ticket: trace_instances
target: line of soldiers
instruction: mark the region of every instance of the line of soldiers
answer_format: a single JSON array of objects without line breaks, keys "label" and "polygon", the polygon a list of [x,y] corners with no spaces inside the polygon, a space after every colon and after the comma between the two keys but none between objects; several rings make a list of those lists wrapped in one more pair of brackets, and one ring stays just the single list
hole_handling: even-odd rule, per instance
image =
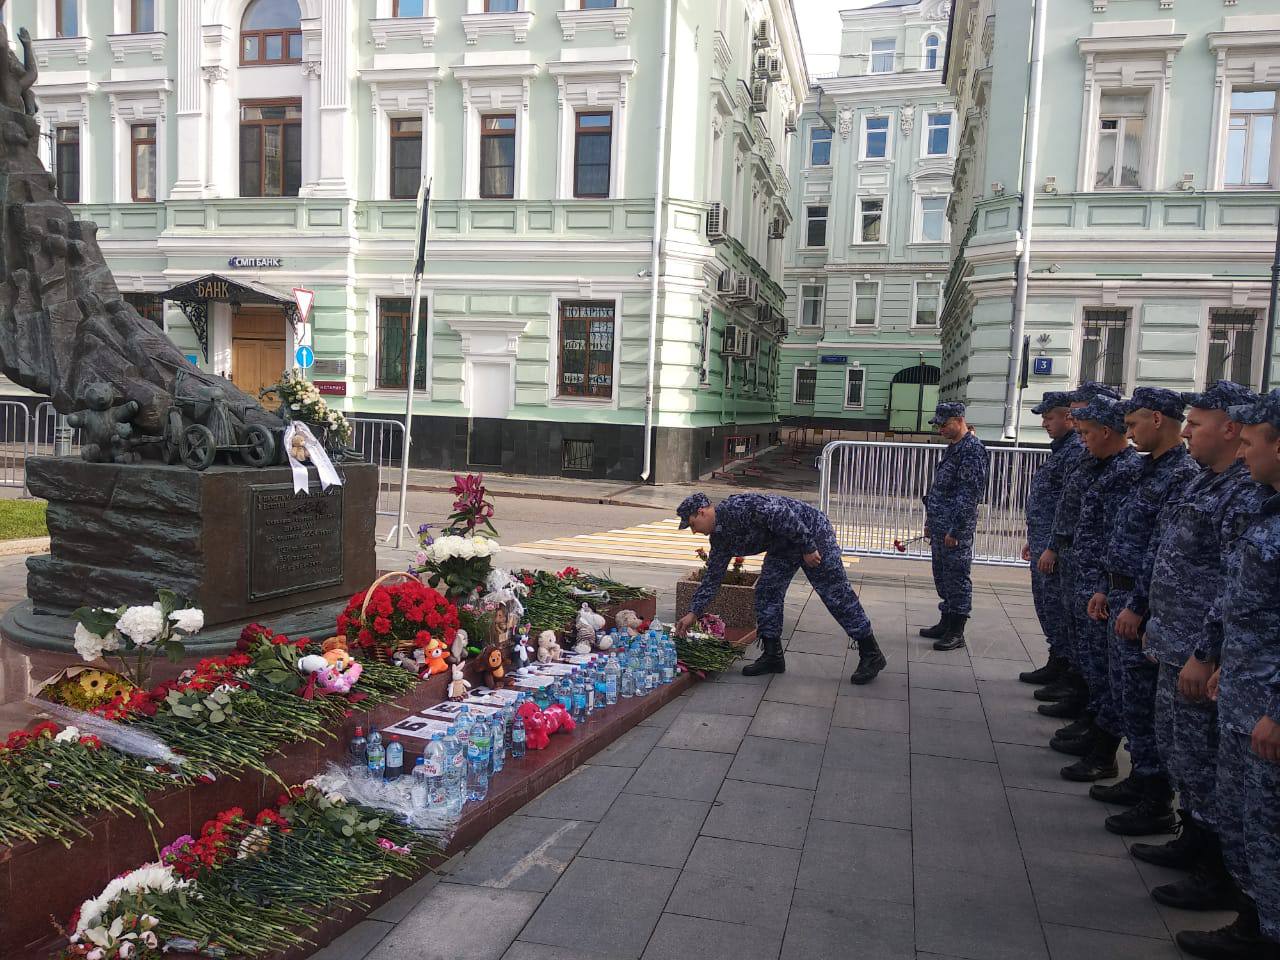
[{"label": "line of soldiers", "polygon": [[[1051,455],[1033,477],[1027,508],[1027,547],[1037,614],[1049,644],[1050,661],[1019,679],[1039,685],[1040,713],[1072,721],[1056,732],[1049,746],[1077,759],[1060,771],[1064,779],[1091,783],[1092,799],[1129,808],[1104,820],[1109,832],[1137,837],[1178,830],[1170,843],[1135,843],[1130,853],[1147,862],[1188,871],[1186,878],[1152,889],[1156,901],[1186,910],[1238,910],[1236,921],[1218,931],[1180,931],[1175,939],[1185,953],[1204,958],[1280,958],[1280,389],[1261,397],[1227,380],[1199,394],[1140,386],[1127,401],[1109,386],[1089,382],[1072,392],[1047,393],[1036,409],[1051,440]],[[1117,760],[1122,739],[1130,752],[1131,772],[1117,783]]]}]

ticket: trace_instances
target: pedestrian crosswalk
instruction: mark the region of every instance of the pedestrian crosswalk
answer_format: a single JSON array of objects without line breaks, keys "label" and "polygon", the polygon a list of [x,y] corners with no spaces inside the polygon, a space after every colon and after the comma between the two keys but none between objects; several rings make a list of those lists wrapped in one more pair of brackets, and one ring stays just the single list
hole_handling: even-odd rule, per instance
[{"label": "pedestrian crosswalk", "polygon": [[[556,557],[574,560],[591,560],[695,568],[703,565],[696,552],[699,548],[709,550],[709,539],[688,529],[681,530],[677,519],[670,518],[626,528],[574,536],[533,541],[502,548],[507,552]],[[754,572],[760,571],[763,554],[745,558],[744,570]],[[846,566],[856,563],[856,558],[848,557],[844,560]]]}]

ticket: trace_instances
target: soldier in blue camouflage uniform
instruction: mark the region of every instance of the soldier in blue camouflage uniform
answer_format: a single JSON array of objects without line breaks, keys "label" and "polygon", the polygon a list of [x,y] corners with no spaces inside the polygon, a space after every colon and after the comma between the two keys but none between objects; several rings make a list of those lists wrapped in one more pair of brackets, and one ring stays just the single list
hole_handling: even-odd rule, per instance
[{"label": "soldier in blue camouflage uniform", "polygon": [[[1210,626],[1221,629],[1221,650],[1205,652],[1219,660],[1220,667],[1208,685],[1208,695],[1217,697],[1219,728],[1218,768],[1213,815],[1229,870],[1247,899],[1234,923],[1215,932],[1183,931],[1175,936],[1180,949],[1194,956],[1220,958],[1275,958],[1280,956],[1280,605],[1280,414],[1280,393],[1277,389],[1249,407],[1232,407],[1231,417],[1242,424],[1241,453],[1252,478],[1269,489],[1258,513],[1237,523],[1238,537],[1229,545],[1224,588],[1210,615]],[[1210,630],[1208,643],[1215,644],[1216,630]]]},{"label": "soldier in blue camouflage uniform", "polygon": [[713,506],[704,494],[698,493],[686,498],[677,509],[682,527],[710,537],[711,548],[705,574],[692,599],[690,612],[676,624],[677,633],[684,634],[713,601],[732,557],[766,554],[755,588],[757,627],[764,654],[742,671],[747,676],[786,671],[782,649],[783,607],[788,586],[798,570],[803,569],[812,587],[859,651],[859,664],[850,681],[856,685],[871,682],[887,662],[876,641],[872,627],[849,582],[835,533],[826,515],[810,505],[788,497],[758,494],[736,494]]},{"label": "soldier in blue camouflage uniform", "polygon": [[[1042,552],[1037,562],[1037,570],[1044,575],[1057,577],[1063,608],[1062,620],[1070,669],[1064,677],[1035,693],[1036,699],[1050,701],[1040,705],[1037,711],[1046,716],[1074,720],[1058,733],[1075,735],[1091,729],[1092,717],[1087,714],[1088,693],[1076,651],[1076,628],[1075,579],[1072,543],[1082,497],[1101,469],[1101,464],[1082,448],[1064,477],[1061,498],[1054,516],[1051,545]],[[1078,410],[1097,397],[1119,400],[1121,395],[1108,385],[1087,381],[1072,392],[1069,406],[1072,411]]]},{"label": "soldier in blue camouflage uniform", "polygon": [[1168,906],[1199,911],[1232,907],[1237,894],[1224,865],[1212,817],[1218,741],[1216,705],[1204,693],[1215,666],[1208,658],[1207,617],[1222,588],[1225,551],[1239,518],[1251,516],[1260,507],[1262,487],[1252,481],[1239,455],[1241,425],[1230,419],[1229,407],[1257,402],[1251,390],[1229,381],[1220,381],[1204,393],[1183,393],[1188,408],[1184,433],[1192,456],[1202,467],[1178,499],[1165,506],[1155,543],[1144,642],[1146,653],[1158,661],[1155,728],[1160,756],[1179,794],[1181,827],[1178,837],[1164,845],[1134,844],[1130,852],[1137,858],[1161,866],[1194,870],[1188,878],[1153,888],[1152,897]]},{"label": "soldier in blue camouflage uniform", "polygon": [[1051,545],[1054,519],[1067,475],[1073,470],[1084,448],[1070,418],[1071,392],[1047,392],[1032,412],[1042,417],[1042,425],[1050,439],[1050,455],[1039,467],[1032,477],[1026,505],[1027,542],[1023,550],[1023,558],[1030,563],[1032,590],[1035,609],[1049,648],[1049,659],[1044,668],[1021,673],[1019,679],[1026,683],[1046,684],[1061,678],[1069,670],[1068,637],[1058,576],[1044,573],[1038,567],[1039,558]]},{"label": "soldier in blue camouflage uniform", "polygon": [[985,495],[988,481],[989,459],[985,447],[967,425],[964,404],[943,402],[937,405],[934,417],[930,421],[948,443],[924,499],[926,508],[925,535],[930,540],[933,578],[940,599],[940,622],[933,627],[921,629],[920,635],[934,640],[933,647],[938,650],[953,650],[965,645],[964,629],[972,608],[971,568],[979,502]]},{"label": "soldier in blue camouflage uniform", "polygon": [[1093,716],[1089,731],[1083,735],[1088,749],[1079,761],[1060,770],[1064,779],[1084,782],[1109,778],[1117,775],[1116,756],[1122,730],[1108,670],[1107,618],[1088,615],[1090,602],[1106,581],[1102,561],[1110,535],[1140,467],[1142,458],[1129,445],[1125,433],[1124,406],[1118,401],[1099,396],[1072,414],[1087,450],[1098,463],[1097,473],[1081,497],[1079,514],[1072,539],[1074,578],[1073,612],[1076,623],[1076,654],[1088,691],[1088,712]]}]

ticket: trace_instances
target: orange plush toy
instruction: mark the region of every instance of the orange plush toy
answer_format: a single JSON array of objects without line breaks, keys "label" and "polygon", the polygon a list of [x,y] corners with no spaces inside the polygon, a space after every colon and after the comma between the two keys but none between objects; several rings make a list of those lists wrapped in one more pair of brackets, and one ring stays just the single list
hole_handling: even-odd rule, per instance
[{"label": "orange plush toy", "polygon": [[443,672],[449,669],[448,658],[449,649],[445,643],[433,637],[424,648],[427,673],[430,677]]},{"label": "orange plush toy", "polygon": [[347,645],[347,639],[342,636],[334,636],[325,640],[322,645],[322,656],[330,665],[340,671],[346,669],[355,659],[350,655]]}]

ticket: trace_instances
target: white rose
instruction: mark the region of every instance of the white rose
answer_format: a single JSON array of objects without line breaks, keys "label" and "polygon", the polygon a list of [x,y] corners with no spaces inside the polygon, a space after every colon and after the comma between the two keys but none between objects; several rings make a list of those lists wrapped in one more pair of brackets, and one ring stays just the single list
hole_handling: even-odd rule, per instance
[{"label": "white rose", "polygon": [[80,736],[80,732],[78,728],[73,725],[65,728],[54,737],[55,742],[63,743],[70,742],[78,742]]},{"label": "white rose", "polygon": [[198,633],[204,627],[204,615],[201,609],[194,608],[177,610],[170,614],[170,618],[175,624],[176,628],[188,634]]},{"label": "white rose", "polygon": [[165,627],[165,620],[161,611],[153,606],[137,606],[127,608],[118,620],[116,629],[141,647],[153,643]]},{"label": "white rose", "polygon": [[104,648],[104,638],[91,632],[81,624],[77,623],[74,633],[74,645],[76,650],[85,661],[93,661],[100,657]]}]

